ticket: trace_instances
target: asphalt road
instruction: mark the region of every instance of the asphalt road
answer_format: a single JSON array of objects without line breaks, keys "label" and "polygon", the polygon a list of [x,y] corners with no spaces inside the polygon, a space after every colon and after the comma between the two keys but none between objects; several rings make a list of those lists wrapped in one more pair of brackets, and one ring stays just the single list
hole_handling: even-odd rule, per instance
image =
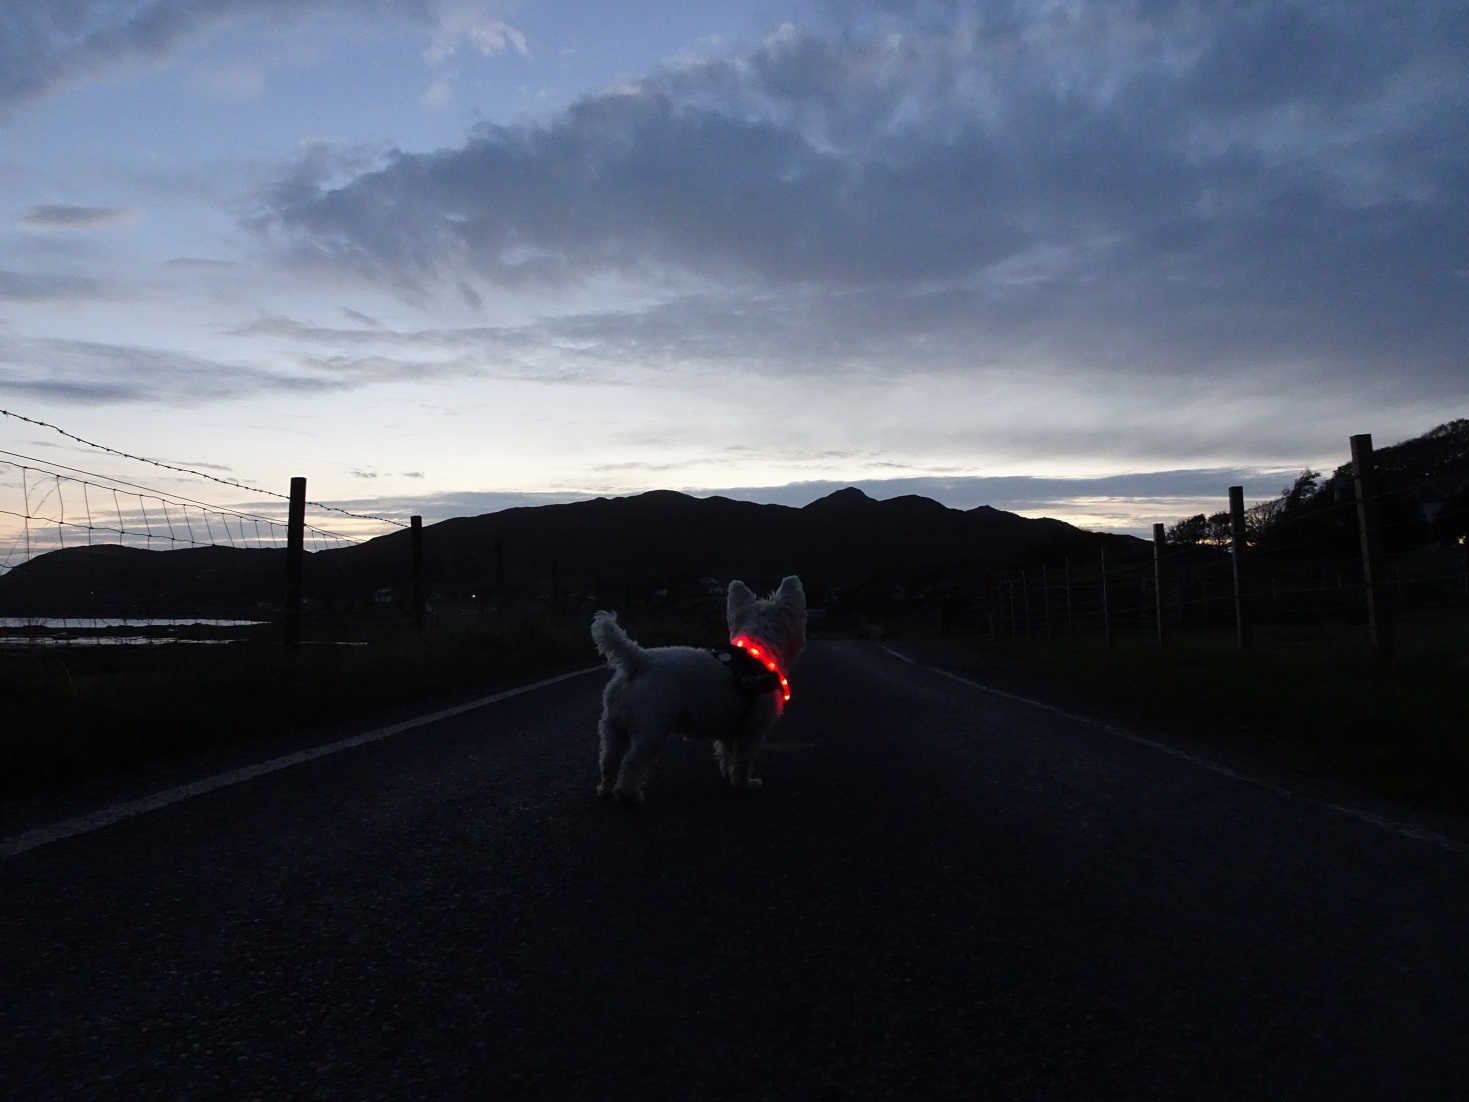
[{"label": "asphalt road", "polygon": [[0,865],[0,1094],[7,1098],[601,1098],[1434,1099],[1469,1096],[1469,850],[1395,831],[1276,789],[1240,780],[1042,709],[981,692],[861,642],[817,642],[796,667],[793,703],[763,763],[763,792],[722,794],[705,745],[675,744],[638,812],[594,799],[594,723],[603,676],[587,675],[20,854]]}]

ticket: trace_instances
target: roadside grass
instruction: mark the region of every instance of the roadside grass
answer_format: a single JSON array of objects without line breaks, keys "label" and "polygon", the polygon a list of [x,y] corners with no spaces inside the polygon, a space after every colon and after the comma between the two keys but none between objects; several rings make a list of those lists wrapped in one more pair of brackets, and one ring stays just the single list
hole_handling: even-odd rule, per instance
[{"label": "roadside grass", "polygon": [[[938,638],[937,623],[896,624],[887,636],[931,662],[989,684],[1182,744],[1210,746],[1304,776],[1327,779],[1419,808],[1469,815],[1469,638],[1462,609],[1400,620],[1398,658],[1389,666],[1372,659],[1361,627],[1261,628],[1252,652],[1237,651],[1228,632],[1172,636],[1163,648],[1147,637],[1052,639]],[[36,648],[1,654],[0,799],[24,798],[170,761],[238,747],[266,753],[318,732],[417,710],[600,662],[587,636],[588,610],[557,614],[529,609],[476,620],[432,623],[423,633],[398,624],[319,624],[315,637],[361,645],[305,644],[290,654],[270,635],[234,645],[190,645]],[[721,611],[711,608],[631,610],[621,617],[630,634],[646,646],[722,638]]]},{"label": "roadside grass", "polygon": [[[553,674],[597,665],[600,661],[587,634],[590,615],[526,610],[474,621],[430,625],[423,633],[398,624],[321,624],[312,629],[317,641],[286,652],[273,631],[236,644],[32,648],[0,654],[0,696],[7,704],[0,726],[0,799],[24,798],[128,772],[160,762],[200,757],[219,750],[247,747],[268,752],[316,732],[434,706]],[[708,636],[706,611],[651,611],[624,617],[635,637],[647,645]]]},{"label": "roadside grass", "polygon": [[1120,724],[1167,741],[1216,747],[1305,777],[1325,779],[1425,810],[1469,813],[1469,641],[1463,610],[1416,614],[1399,622],[1397,656],[1387,665],[1371,655],[1363,627],[1337,626],[1257,628],[1254,649],[1241,653],[1228,632],[1171,636],[1164,646],[1147,637],[1121,638],[1109,646],[1101,638],[1051,639],[914,638],[913,645],[926,659],[988,684]]}]

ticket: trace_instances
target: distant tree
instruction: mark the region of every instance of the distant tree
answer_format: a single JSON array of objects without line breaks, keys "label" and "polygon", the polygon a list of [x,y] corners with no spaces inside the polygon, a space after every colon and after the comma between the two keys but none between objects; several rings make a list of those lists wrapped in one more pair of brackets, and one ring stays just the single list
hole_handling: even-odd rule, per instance
[{"label": "distant tree", "polygon": [[1168,543],[1186,546],[1196,546],[1207,541],[1209,537],[1209,521],[1202,513],[1185,519],[1166,529],[1165,535]]},{"label": "distant tree", "polygon": [[1269,541],[1275,527],[1283,513],[1284,494],[1282,497],[1264,500],[1249,506],[1244,512],[1247,545],[1258,546]]},{"label": "distant tree", "polygon": [[1289,513],[1298,512],[1312,501],[1318,493],[1321,474],[1307,467],[1296,479],[1292,486],[1281,490],[1282,510]]},{"label": "distant tree", "polygon": [[1228,512],[1221,512],[1208,516],[1209,531],[1208,542],[1215,546],[1229,546],[1232,540],[1232,530],[1231,517]]},{"label": "distant tree", "polygon": [[[1166,538],[1169,543],[1184,546],[1229,547],[1232,541],[1232,526],[1230,513],[1222,511],[1211,515],[1198,514],[1184,519],[1166,529]],[[1246,513],[1247,541],[1254,542],[1281,509],[1279,498],[1252,506]]]}]

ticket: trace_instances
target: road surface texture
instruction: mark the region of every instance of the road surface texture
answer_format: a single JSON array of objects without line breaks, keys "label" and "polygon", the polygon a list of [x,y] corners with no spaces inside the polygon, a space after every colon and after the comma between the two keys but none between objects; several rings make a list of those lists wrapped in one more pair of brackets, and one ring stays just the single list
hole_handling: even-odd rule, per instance
[{"label": "road surface texture", "polygon": [[632,813],[594,798],[594,729],[603,675],[589,674],[14,855],[1,865],[0,1096],[7,1098],[545,1098],[1442,1099],[1469,1095],[1469,850],[1442,836],[1419,837],[1173,755],[1042,708],[980,691],[865,642],[815,642],[794,673],[794,701],[762,763],[766,789],[743,797],[720,792],[707,746],[672,745],[643,808]]}]

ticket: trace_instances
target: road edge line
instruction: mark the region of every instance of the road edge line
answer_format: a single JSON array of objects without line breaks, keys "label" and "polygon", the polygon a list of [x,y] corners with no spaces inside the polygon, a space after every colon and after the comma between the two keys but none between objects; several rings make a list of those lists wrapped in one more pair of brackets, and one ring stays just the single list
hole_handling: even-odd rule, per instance
[{"label": "road edge line", "polygon": [[98,830],[130,818],[150,813],[183,801],[350,749],[380,741],[409,730],[484,707],[570,679],[606,669],[604,664],[557,675],[495,693],[475,700],[331,742],[159,791],[147,796],[110,805],[86,814],[28,830],[10,837],[0,838],[0,860],[6,860],[40,847]]},{"label": "road edge line", "polygon": [[1140,735],[1111,723],[1084,714],[1072,712],[1049,703],[986,685],[939,667],[924,664],[879,642],[879,648],[898,659],[983,692],[1026,705],[1099,729],[1110,735],[1144,746],[1226,777],[1331,811],[1450,852],[1469,853],[1469,844],[1432,830],[1356,807],[1314,797],[1282,784],[1239,771],[1222,763]]}]

